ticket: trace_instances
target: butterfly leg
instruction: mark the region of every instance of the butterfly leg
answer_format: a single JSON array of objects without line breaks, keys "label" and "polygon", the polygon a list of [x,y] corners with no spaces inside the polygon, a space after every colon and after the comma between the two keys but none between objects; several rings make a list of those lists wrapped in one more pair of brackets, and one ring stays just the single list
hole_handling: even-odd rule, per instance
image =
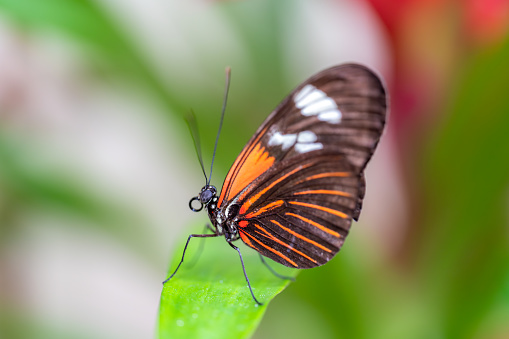
[{"label": "butterfly leg", "polygon": [[181,260],[176,269],[170,276],[170,277],[166,279],[163,283],[164,284],[170,280],[176,273],[180,267],[184,260],[185,253],[187,249],[189,243],[192,238],[201,238],[216,237],[220,235],[213,233],[215,234],[190,234],[185,245]]},{"label": "butterfly leg", "polygon": [[295,281],[295,279],[294,277],[286,276],[282,275],[277,272],[266,262],[261,254],[259,254],[260,258],[262,262],[271,272],[273,274],[277,277],[281,279]]},{"label": "butterfly leg", "polygon": [[204,231],[205,233],[208,228],[211,232],[216,233],[216,232],[208,222],[205,226],[205,229]]},{"label": "butterfly leg", "polygon": [[242,256],[239,248],[234,245],[230,242],[228,242],[229,245],[238,252],[242,266],[245,278],[249,288],[251,294],[254,301],[259,305],[264,305],[258,301],[255,296],[252,290],[252,288],[248,277],[246,272]]},{"label": "butterfly leg", "polygon": [[[191,259],[187,264],[189,268],[193,267],[196,263],[201,255],[202,251],[203,252],[205,241],[204,243],[205,238],[201,238],[199,242],[199,248]],[[207,223],[204,228],[203,230],[203,234],[206,234],[207,230],[209,230],[214,233],[216,233],[215,232],[211,226],[211,225]]]}]

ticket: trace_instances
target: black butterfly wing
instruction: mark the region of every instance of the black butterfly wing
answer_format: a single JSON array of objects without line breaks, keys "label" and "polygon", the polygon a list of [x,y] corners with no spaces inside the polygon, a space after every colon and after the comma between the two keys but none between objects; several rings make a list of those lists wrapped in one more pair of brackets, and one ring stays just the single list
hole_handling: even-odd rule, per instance
[{"label": "black butterfly wing", "polygon": [[239,211],[233,220],[237,225],[241,239],[249,246],[266,256],[284,265],[299,268],[307,268],[323,265],[339,251],[349,230],[352,218],[358,219],[365,188],[363,171],[374,151],[384,127],[386,112],[386,98],[384,88],[378,77],[364,66],[349,64],[327,69],[310,78],[291,93],[264,122],[239,156],[227,175],[218,204],[220,210],[230,217],[229,210]]}]

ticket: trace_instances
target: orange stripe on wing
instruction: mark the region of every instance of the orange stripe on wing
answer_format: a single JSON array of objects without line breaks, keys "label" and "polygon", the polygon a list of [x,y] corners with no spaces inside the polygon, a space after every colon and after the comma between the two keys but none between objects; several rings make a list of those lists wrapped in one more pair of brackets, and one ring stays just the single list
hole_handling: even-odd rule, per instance
[{"label": "orange stripe on wing", "polygon": [[291,264],[295,267],[298,267],[298,265],[293,261],[278,251],[264,244],[251,235],[247,233],[244,233],[253,240],[278,256],[282,258]]},{"label": "orange stripe on wing", "polygon": [[311,224],[311,225],[316,227],[325,232],[339,238],[341,235],[338,233],[334,231],[333,231],[326,227],[312,220],[296,214],[292,213],[286,213],[286,215],[293,216],[304,221],[305,222]]},{"label": "orange stripe on wing", "polygon": [[328,172],[324,173],[321,173],[310,176],[305,178],[296,184],[301,183],[303,182],[312,180],[317,179],[329,177],[347,177],[351,176],[351,173],[349,172]]},{"label": "orange stripe on wing", "polygon": [[290,204],[302,206],[316,209],[335,215],[345,219],[346,218],[348,218],[348,215],[342,212],[329,208],[318,205],[311,204],[307,203],[294,201],[289,201]]},{"label": "orange stripe on wing", "polygon": [[251,248],[256,249],[256,247],[252,244],[250,240],[243,231],[239,230],[239,234],[244,243],[250,247],[253,247]]},{"label": "orange stripe on wing", "polygon": [[347,197],[351,197],[352,195],[346,192],[335,190],[306,190],[308,191],[303,191],[294,193],[294,195],[316,194],[326,194],[343,196]]},{"label": "orange stripe on wing", "polygon": [[[240,210],[240,214],[244,214],[249,208],[254,203],[264,194],[271,189],[276,185],[287,178],[300,170],[304,169],[310,166],[312,164],[306,164],[295,169],[275,180],[269,185],[265,188],[253,196],[248,199],[242,206]],[[242,200],[244,195],[247,194],[247,190],[239,199]]]},{"label": "orange stripe on wing", "polygon": [[[245,215],[246,218],[251,218],[255,217],[272,209],[274,209],[282,205],[285,202],[282,200],[277,200],[262,207],[256,211]],[[241,212],[242,214],[242,209]]]},{"label": "orange stripe on wing", "polygon": [[317,263],[316,261],[302,252],[298,250],[297,250],[288,244],[278,239],[268,232],[263,228],[256,224],[255,223],[255,227],[256,227],[264,232],[265,234],[258,232],[257,233],[278,243],[286,247],[300,255],[309,260],[315,263]]},{"label": "orange stripe on wing", "polygon": [[281,225],[280,223],[275,220],[271,220],[271,222],[278,226],[287,232],[302,240],[311,244],[327,252],[332,253],[332,251],[328,248],[327,248],[320,244],[298,233],[297,233],[290,229]]}]

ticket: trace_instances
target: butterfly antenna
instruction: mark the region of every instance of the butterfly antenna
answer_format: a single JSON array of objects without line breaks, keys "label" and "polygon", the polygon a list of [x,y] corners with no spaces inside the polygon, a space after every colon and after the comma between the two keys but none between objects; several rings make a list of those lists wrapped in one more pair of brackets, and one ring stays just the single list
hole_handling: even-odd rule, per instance
[{"label": "butterfly antenna", "polygon": [[186,116],[185,120],[187,124],[192,137],[196,153],[201,166],[202,171],[204,175],[206,183],[208,186],[208,181],[204,167],[201,150],[201,146],[200,141],[198,129],[196,117],[193,110],[190,110],[190,113]]},{"label": "butterfly antenna", "polygon": [[218,132],[216,138],[213,154],[209,178],[207,182],[207,185],[209,185],[211,179],[213,166],[216,152],[220,133],[222,126],[225,112],[228,95],[231,73],[231,69],[230,67],[226,67],[226,80],[224,97],[222,111],[219,126]]}]

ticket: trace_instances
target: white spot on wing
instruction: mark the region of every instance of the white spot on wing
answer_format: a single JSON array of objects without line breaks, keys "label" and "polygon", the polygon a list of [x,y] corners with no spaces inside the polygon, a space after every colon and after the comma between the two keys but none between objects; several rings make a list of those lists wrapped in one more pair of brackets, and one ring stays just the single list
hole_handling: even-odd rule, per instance
[{"label": "white spot on wing", "polygon": [[301,113],[306,116],[320,114],[318,113],[330,110],[336,110],[337,106],[333,100],[327,97],[324,98],[314,102],[313,103],[302,108]]},{"label": "white spot on wing", "polygon": [[301,99],[297,101],[295,101],[297,107],[300,108],[306,107],[306,106],[315,101],[326,97],[325,93],[321,91],[310,85],[307,85],[313,87],[313,88],[308,94],[302,95]]},{"label": "white spot on wing", "polygon": [[300,92],[296,94],[295,99],[294,97],[295,102],[299,102],[300,101],[312,91],[316,88],[315,87],[309,84],[308,84],[299,91]]},{"label": "white spot on wing", "polygon": [[310,131],[304,131],[299,133],[297,140],[300,143],[306,143],[313,142],[317,140],[317,138],[316,134]]},{"label": "white spot on wing", "polygon": [[311,151],[318,150],[323,148],[323,145],[320,143],[301,144],[300,144],[300,143],[295,145],[295,150],[300,153],[306,153]]},{"label": "white spot on wing", "polygon": [[301,89],[294,97],[294,100],[296,107],[301,109],[301,115],[308,116],[317,115],[319,120],[335,124],[341,121],[342,114],[334,100],[326,95],[324,92],[309,84]]},{"label": "white spot on wing", "polygon": [[268,146],[281,146],[284,151],[288,149],[293,146],[296,152],[300,153],[304,153],[324,148],[322,144],[317,142],[317,135],[311,131],[303,131],[297,134],[283,134],[277,130],[271,137],[268,142]]},{"label": "white spot on wing", "polygon": [[288,134],[284,135],[279,132],[279,131],[274,133],[271,137],[268,142],[268,145],[271,146],[281,145],[283,150],[287,150],[289,148],[294,145],[297,139],[297,135],[295,134]]},{"label": "white spot on wing", "polygon": [[335,110],[331,111],[323,112],[319,114],[318,115],[318,119],[322,121],[325,121],[331,123],[339,123],[341,120],[341,114],[338,110]]}]

